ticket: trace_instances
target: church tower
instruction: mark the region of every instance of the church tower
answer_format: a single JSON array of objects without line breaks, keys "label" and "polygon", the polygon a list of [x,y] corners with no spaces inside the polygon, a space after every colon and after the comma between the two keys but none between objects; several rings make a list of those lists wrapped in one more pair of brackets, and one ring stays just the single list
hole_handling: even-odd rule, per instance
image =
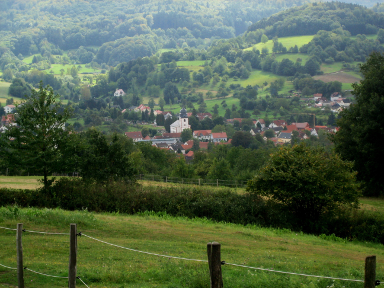
[{"label": "church tower", "polygon": [[173,133],[180,133],[185,129],[190,129],[189,120],[187,114],[187,112],[185,108],[184,108],[180,110],[179,119],[172,124],[170,126],[170,132]]}]

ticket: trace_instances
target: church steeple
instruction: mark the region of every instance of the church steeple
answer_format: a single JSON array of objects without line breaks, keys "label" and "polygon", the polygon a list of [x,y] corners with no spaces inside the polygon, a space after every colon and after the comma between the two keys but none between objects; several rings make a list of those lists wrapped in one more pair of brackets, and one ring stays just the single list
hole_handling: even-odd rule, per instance
[{"label": "church steeple", "polygon": [[188,118],[186,109],[184,108],[183,107],[180,111],[180,118]]}]

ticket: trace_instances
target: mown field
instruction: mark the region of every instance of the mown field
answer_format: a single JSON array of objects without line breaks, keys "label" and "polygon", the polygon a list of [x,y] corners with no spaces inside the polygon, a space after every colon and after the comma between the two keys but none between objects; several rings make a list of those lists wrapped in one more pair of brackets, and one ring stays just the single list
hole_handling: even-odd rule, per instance
[{"label": "mown field", "polygon": [[[199,260],[207,260],[206,247],[208,242],[216,241],[222,244],[222,260],[230,263],[293,272],[362,280],[364,276],[364,258],[369,255],[377,255],[377,279],[384,279],[384,250],[382,245],[369,243],[347,242],[332,236],[314,236],[283,230],[211,222],[205,219],[188,219],[171,217],[163,213],[155,215],[148,213],[132,216],[106,213],[98,214],[85,211],[71,212],[59,210],[19,209],[15,207],[2,207],[0,211],[0,226],[15,228],[17,223],[24,223],[23,228],[29,230],[69,233],[69,223],[76,223],[83,236],[78,238],[78,250],[77,273],[89,287],[183,287],[198,288],[209,287],[209,277],[207,263],[181,260],[144,254],[107,245],[85,237],[83,234],[117,245],[142,251]],[[69,247],[68,236],[58,235],[44,235],[24,232],[23,239],[24,265],[32,270],[51,275],[67,277]],[[362,283],[289,275],[224,265],[222,266],[224,287],[362,287]],[[15,231],[0,229],[0,264],[16,268]],[[52,278],[25,271],[26,287],[63,287],[67,285],[65,279]],[[0,287],[17,287],[16,272],[0,266]],[[78,281],[77,286],[82,287],[82,283]]]},{"label": "mown field", "polygon": [[[282,45],[288,49],[297,45],[298,47],[299,48],[304,45],[309,43],[314,37],[314,35],[308,35],[304,36],[286,37],[278,38],[278,42],[282,43]],[[245,50],[252,50],[253,48],[257,49],[261,51],[264,47],[268,49],[271,54],[272,52],[273,44],[273,40],[269,40],[265,43],[259,43],[255,45],[252,47],[244,49]]]}]

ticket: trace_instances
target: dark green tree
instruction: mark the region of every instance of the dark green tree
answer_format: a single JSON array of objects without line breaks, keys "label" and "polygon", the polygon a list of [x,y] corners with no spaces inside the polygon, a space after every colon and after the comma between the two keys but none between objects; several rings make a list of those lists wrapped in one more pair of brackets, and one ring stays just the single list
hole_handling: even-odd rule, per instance
[{"label": "dark green tree", "polygon": [[181,141],[184,143],[193,138],[192,130],[190,129],[184,129],[181,133]]},{"label": "dark green tree", "polygon": [[384,134],[381,132],[384,126],[384,120],[383,116],[384,106],[384,55],[377,53],[373,53],[361,67],[360,70],[364,77],[359,84],[353,84],[354,91],[352,93],[355,95],[356,103],[351,105],[348,109],[343,110],[340,114],[340,119],[336,122],[340,128],[338,132],[331,138],[335,145],[335,149],[345,160],[354,161],[354,169],[358,172],[357,179],[364,182],[364,195],[384,195],[384,183],[382,180],[382,171],[384,171],[384,162],[380,159],[384,159],[384,151],[381,146],[384,140]]},{"label": "dark green tree", "polygon": [[49,180],[48,176],[55,172],[62,172],[63,168],[63,149],[68,144],[67,141],[69,130],[65,129],[65,124],[72,112],[71,107],[67,106],[63,106],[59,100],[60,95],[54,94],[53,90],[48,86],[44,88],[41,82],[38,90],[32,90],[30,96],[26,95],[26,97],[17,107],[17,116],[15,120],[16,126],[11,126],[1,137],[0,153],[2,157],[6,158],[9,166],[18,169],[23,169],[43,176],[44,189],[47,191],[53,180]]},{"label": "dark green tree", "polygon": [[290,147],[284,147],[272,155],[268,162],[248,184],[247,191],[259,195],[269,197],[283,205],[300,220],[302,225],[315,225],[318,220],[323,216],[328,216],[342,205],[348,205],[357,207],[359,194],[358,186],[355,179],[356,173],[352,171],[353,163],[344,161],[336,154],[331,154],[326,152],[321,148],[312,148],[303,144]]}]

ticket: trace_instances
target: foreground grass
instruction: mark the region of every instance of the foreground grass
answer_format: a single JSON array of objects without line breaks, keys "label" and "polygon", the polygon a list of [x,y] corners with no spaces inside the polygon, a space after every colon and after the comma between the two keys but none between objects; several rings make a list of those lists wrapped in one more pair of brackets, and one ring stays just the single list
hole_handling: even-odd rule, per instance
[{"label": "foreground grass", "polygon": [[[112,243],[126,247],[160,254],[206,260],[206,243],[216,241],[222,244],[222,259],[226,262],[293,272],[357,279],[363,279],[364,260],[367,255],[377,255],[377,278],[382,279],[384,275],[384,250],[382,245],[369,243],[347,242],[335,237],[318,237],[291,232],[287,230],[272,229],[211,222],[205,219],[189,219],[144,213],[140,216],[133,216],[110,214],[96,214],[85,211],[69,212],[60,210],[18,209],[14,207],[2,208],[0,210],[0,226],[15,228],[17,223],[23,223],[25,229],[37,231],[68,232],[70,223],[77,223],[79,232]],[[100,243],[83,236],[78,238],[78,275],[91,287],[209,287],[208,267],[206,263],[178,260],[158,257],[121,249]],[[69,243],[68,236],[23,233],[24,263],[29,269],[52,275],[67,276]],[[223,279],[225,287],[362,287],[362,283],[345,282],[272,273],[224,265],[223,270]],[[0,229],[0,263],[12,267],[16,267],[15,235],[14,231]],[[25,278],[27,287],[62,287],[67,285],[65,279],[49,278],[26,271]],[[16,271],[0,267],[0,286],[13,287],[17,286]]]}]

